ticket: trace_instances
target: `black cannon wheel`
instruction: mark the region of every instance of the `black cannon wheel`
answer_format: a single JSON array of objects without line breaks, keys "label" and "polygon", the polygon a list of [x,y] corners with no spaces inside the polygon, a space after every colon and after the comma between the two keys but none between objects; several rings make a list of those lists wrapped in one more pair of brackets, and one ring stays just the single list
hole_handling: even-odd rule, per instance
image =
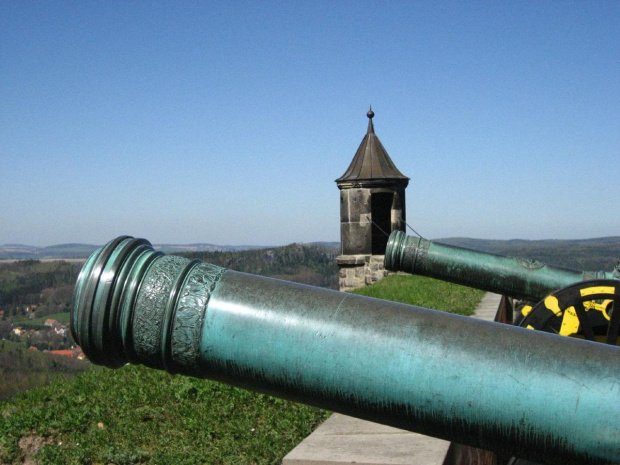
[{"label": "black cannon wheel", "polygon": [[576,337],[608,344],[619,345],[618,336],[620,325],[620,311],[613,311],[620,307],[620,282],[616,280],[606,280],[602,279],[579,282],[555,292],[530,308],[526,306],[523,311],[525,315],[518,325],[522,327],[549,332],[565,336]]},{"label": "black cannon wheel", "polygon": [[[592,280],[576,283],[555,292],[533,306],[525,305],[521,310],[522,319],[516,324],[521,327],[548,332],[570,337],[576,337],[588,340],[610,344],[619,345],[618,336],[620,324],[620,311],[613,310],[620,308],[620,281],[614,280]],[[533,462],[513,457],[508,461],[506,465],[540,465]]]}]

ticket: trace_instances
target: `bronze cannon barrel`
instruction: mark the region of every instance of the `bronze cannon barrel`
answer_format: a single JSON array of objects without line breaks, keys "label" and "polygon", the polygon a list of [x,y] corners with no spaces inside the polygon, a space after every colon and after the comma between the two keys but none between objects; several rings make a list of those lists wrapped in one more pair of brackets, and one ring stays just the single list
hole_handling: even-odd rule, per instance
[{"label": "bronze cannon barrel", "polygon": [[418,237],[408,236],[400,231],[393,231],[389,238],[385,254],[385,267],[390,271],[399,271],[426,276],[491,292],[530,301],[538,301],[555,291],[580,281],[596,279],[615,279],[619,278],[612,273],[601,271],[582,271],[549,265],[533,260],[509,257],[434,242]]},{"label": "bronze cannon barrel", "polygon": [[191,376],[206,378],[336,411],[353,416],[461,443],[548,463],[620,463],[620,348],[562,337],[391,302],[250,275],[154,251],[147,241],[124,236],[116,239],[94,253],[84,265],[77,282],[71,324],[74,337],[92,362],[116,369],[129,362]]}]

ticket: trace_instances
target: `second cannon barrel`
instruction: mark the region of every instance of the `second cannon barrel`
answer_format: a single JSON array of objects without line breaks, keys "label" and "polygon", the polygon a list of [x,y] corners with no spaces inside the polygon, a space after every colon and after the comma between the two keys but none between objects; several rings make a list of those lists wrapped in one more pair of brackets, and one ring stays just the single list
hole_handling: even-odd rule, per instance
[{"label": "second cannon barrel", "polygon": [[390,271],[398,271],[426,276],[491,292],[529,301],[538,301],[555,291],[580,281],[595,279],[618,279],[614,273],[599,271],[583,271],[549,265],[534,260],[504,256],[438,243],[418,237],[408,236],[400,231],[393,231],[389,238],[385,254],[385,267]]}]

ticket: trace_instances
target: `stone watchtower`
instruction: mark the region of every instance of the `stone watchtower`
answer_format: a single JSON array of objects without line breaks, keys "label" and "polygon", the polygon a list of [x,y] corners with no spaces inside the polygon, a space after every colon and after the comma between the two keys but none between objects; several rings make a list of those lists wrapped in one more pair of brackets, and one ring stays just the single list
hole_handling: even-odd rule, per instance
[{"label": "stone watchtower", "polygon": [[409,181],[395,166],[374,131],[373,119],[374,113],[371,109],[367,114],[369,120],[367,133],[363,139],[350,165],[344,174],[336,180],[340,193],[341,241],[341,255],[336,259],[340,269],[339,287],[341,291],[363,287],[383,278],[387,273],[383,266],[383,260],[389,234],[395,230],[405,231],[405,189]]}]

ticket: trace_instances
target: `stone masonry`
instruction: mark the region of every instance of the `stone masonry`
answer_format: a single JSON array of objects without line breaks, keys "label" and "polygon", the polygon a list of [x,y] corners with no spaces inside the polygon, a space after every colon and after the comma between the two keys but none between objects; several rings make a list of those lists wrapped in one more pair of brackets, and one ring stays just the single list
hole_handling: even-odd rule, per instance
[{"label": "stone masonry", "polygon": [[384,278],[388,274],[383,265],[384,255],[342,255],[337,258],[337,262],[340,268],[339,275],[339,287],[340,291],[348,291],[372,284]]}]

